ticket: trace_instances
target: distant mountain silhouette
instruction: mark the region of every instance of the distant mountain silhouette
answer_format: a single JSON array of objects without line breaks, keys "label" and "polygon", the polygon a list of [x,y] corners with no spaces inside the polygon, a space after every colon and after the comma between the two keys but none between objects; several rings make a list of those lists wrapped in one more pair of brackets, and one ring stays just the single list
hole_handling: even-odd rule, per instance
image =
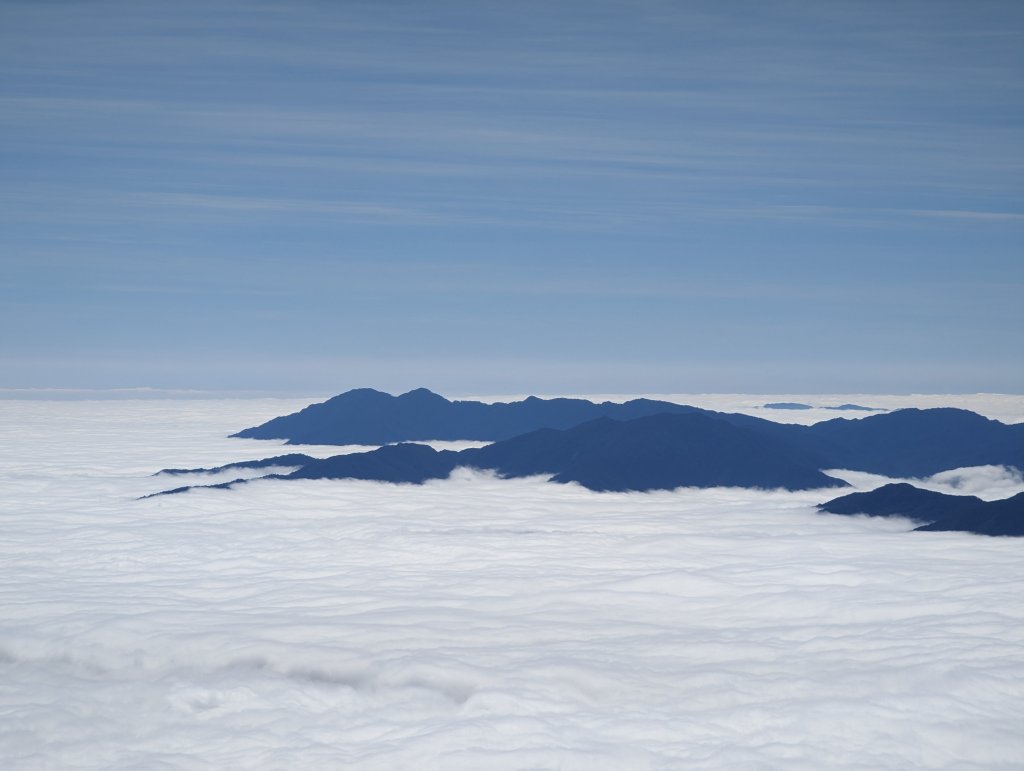
[{"label": "distant mountain silhouette", "polygon": [[258,460],[233,463],[211,468],[196,468],[192,469],[176,468],[163,469],[156,474],[179,475],[201,473],[212,474],[234,469],[303,466],[315,460],[312,456],[303,454],[293,453]]},{"label": "distant mountain silhouette", "polygon": [[819,505],[818,510],[839,514],[866,514],[872,516],[904,516],[927,524],[917,527],[917,531],[960,531],[993,536],[1024,536],[1024,492],[1003,500],[986,502],[974,496],[951,495],[920,489],[905,483],[886,485],[870,492],[849,494]]},{"label": "distant mountain silhouette", "polygon": [[[646,416],[625,422],[602,417],[567,430],[543,429],[484,447],[457,451],[436,451],[426,445],[402,444],[385,446],[371,452],[342,455],[306,462],[301,468],[278,479],[349,478],[412,483],[447,477],[456,466],[495,471],[506,478],[548,474],[557,482],[576,482],[592,490],[613,491],[668,489],[684,486],[708,487],[717,486],[800,489],[847,486],[845,482],[819,472],[819,460],[787,442],[754,432],[713,416],[696,412],[690,414]],[[284,464],[256,461],[231,464],[211,471]]]},{"label": "distant mountain silhouette", "polygon": [[488,404],[474,401],[452,401],[422,388],[397,396],[366,388],[350,391],[320,403],[311,405],[296,413],[276,418],[232,435],[239,438],[286,439],[288,444],[360,444],[375,445],[418,440],[471,440],[498,441],[542,428],[564,429],[601,417],[625,420],[660,413],[694,413],[697,408],[660,401],[637,399],[623,404],[608,402],[598,404],[582,399],[541,399],[533,396],[518,402]]},{"label": "distant mountain silhouette", "polygon": [[[775,402],[763,404],[763,408],[781,410],[805,410],[814,409],[813,405],[795,402]],[[836,411],[854,411],[877,412],[884,412],[884,409],[868,407],[849,403],[833,406],[825,406],[824,409]]]},{"label": "distant mountain silhouette", "polygon": [[292,444],[382,444],[432,439],[500,441],[544,428],[565,429],[602,417],[623,421],[656,415],[706,415],[785,445],[790,456],[821,464],[817,468],[844,468],[900,477],[922,477],[953,468],[981,465],[1006,465],[1024,469],[1024,424],[1006,425],[965,410],[951,408],[905,409],[854,419],[838,418],[808,426],[782,424],[747,415],[715,412],[672,403],[640,399],[621,404],[606,402],[599,404],[580,399],[540,399],[533,396],[519,402],[491,404],[469,401],[450,401],[423,388],[396,397],[370,389],[358,389],[233,435],[246,438],[283,439]]},{"label": "distant mountain silhouette", "polygon": [[918,531],[963,531],[992,536],[1024,536],[1024,493],[1019,493],[1011,498],[983,503],[978,509],[944,517],[933,523],[917,528]]},{"label": "distant mountain silhouette", "polygon": [[553,473],[556,482],[577,482],[592,490],[636,490],[671,489],[682,486],[708,487],[721,486],[798,489],[845,486],[844,482],[822,474],[815,459],[781,439],[765,436],[707,414],[696,413],[681,415],[654,415],[623,422],[603,418],[563,431],[544,429],[485,447],[460,452],[460,464],[495,470],[506,477]]},{"label": "distant mountain silhouette", "polygon": [[838,418],[806,427],[806,435],[821,443],[816,446],[828,459],[828,467],[866,471],[896,477],[925,477],[948,469],[984,465],[1004,465],[1024,469],[1024,424],[1007,425],[966,410],[951,408],[903,409],[853,420]]},{"label": "distant mountain silhouette", "polygon": [[868,492],[848,494],[818,505],[819,510],[830,513],[849,515],[865,514],[872,516],[902,516],[922,522],[930,523],[947,516],[961,514],[977,508],[985,502],[975,496],[952,495],[921,489],[907,483],[891,483]]},{"label": "distant mountain silhouette", "polygon": [[[746,415],[723,413],[650,400],[596,404],[582,399],[526,399],[520,402],[490,405],[477,402],[451,402],[422,388],[396,397],[369,389],[358,389],[234,435],[323,444],[373,444],[411,439],[498,439],[492,445],[460,451],[436,451],[425,445],[403,442],[370,451],[317,459],[299,452],[205,469],[164,469],[164,474],[209,473],[245,468],[299,467],[289,474],[267,475],[279,479],[347,478],[414,484],[447,477],[458,466],[494,471],[505,478],[547,474],[556,482],[574,482],[595,491],[631,491],[722,486],[799,490],[846,486],[845,482],[823,474],[821,469],[844,468],[892,476],[919,477],[965,466],[1002,465],[1024,469],[1024,424],[1007,425],[958,408],[907,409],[856,419],[838,418],[808,426],[778,423]],[[918,530],[958,530],[991,535],[1024,535],[1024,494],[1002,501],[986,502],[973,496],[953,496],[919,489],[909,484],[889,484],[871,492],[845,495],[818,506],[824,512],[906,517],[929,523]],[[237,480],[208,487],[228,488],[246,481]],[[158,494],[182,492],[193,488],[181,487]],[[851,404],[835,408],[864,409]]]},{"label": "distant mountain silhouette", "polygon": [[420,484],[428,480],[447,478],[456,466],[459,453],[448,451],[437,451],[426,445],[406,443],[385,446],[371,452],[333,456],[329,458],[316,460],[283,477],[287,479],[337,479],[344,478]]}]

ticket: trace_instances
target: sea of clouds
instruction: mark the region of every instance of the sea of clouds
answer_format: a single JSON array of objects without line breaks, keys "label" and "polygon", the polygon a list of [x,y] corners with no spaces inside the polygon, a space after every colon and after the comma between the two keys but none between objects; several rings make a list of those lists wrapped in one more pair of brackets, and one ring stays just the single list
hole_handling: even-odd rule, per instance
[{"label": "sea of clouds", "polygon": [[[306,400],[0,401],[0,759],[10,769],[87,768],[631,769],[774,768],[798,769],[1019,768],[1024,764],[1024,540],[953,533],[911,533],[908,521],[822,515],[812,508],[836,491],[798,493],[721,489],[628,494],[596,493],[539,479],[504,480],[464,470],[421,487],[354,481],[256,481],[232,490],[206,490],[142,500],[137,497],[192,479],[149,476],[160,467],[208,466],[280,453],[276,443],[225,439],[231,432],[303,406]],[[1001,498],[1024,488],[1019,475],[992,467],[946,473],[927,482],[934,488]],[[889,480],[842,472],[861,490]],[[297,449],[325,457],[338,447],[302,447]]]}]

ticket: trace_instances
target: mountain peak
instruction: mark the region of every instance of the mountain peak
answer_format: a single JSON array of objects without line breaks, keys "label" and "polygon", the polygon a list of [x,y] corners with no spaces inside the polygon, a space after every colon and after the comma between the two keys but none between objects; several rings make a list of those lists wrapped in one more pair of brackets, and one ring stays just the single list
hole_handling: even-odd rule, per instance
[{"label": "mountain peak", "polygon": [[436,403],[450,403],[446,398],[433,392],[426,388],[420,387],[401,394],[398,398],[408,402],[427,403],[431,402]]},{"label": "mountain peak", "polygon": [[390,394],[371,388],[356,388],[337,395],[327,400],[324,404],[353,403],[357,403],[373,401],[384,401],[382,400],[393,398]]}]

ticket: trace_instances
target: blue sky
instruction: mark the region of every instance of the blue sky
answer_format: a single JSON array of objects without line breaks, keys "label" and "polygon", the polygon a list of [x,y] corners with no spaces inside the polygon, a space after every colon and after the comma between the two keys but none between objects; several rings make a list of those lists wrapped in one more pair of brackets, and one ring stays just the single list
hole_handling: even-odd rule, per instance
[{"label": "blue sky", "polygon": [[1024,391],[1024,184],[1024,5],[1016,2],[264,2],[2,2],[0,6],[0,387],[264,389],[320,393],[367,385],[395,391],[422,385],[446,392],[863,392]]}]

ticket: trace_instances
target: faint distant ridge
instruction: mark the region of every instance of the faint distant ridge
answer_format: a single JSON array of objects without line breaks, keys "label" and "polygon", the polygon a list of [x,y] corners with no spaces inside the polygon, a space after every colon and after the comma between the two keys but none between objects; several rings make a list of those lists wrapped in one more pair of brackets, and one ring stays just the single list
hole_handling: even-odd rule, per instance
[{"label": "faint distant ridge", "polygon": [[[786,410],[807,410],[814,409],[813,405],[797,402],[773,402],[762,405],[763,409]],[[824,409],[836,411],[853,411],[876,412],[883,412],[888,411],[883,408],[868,407],[850,403],[840,404],[842,405],[830,406],[823,406]]]},{"label": "faint distant ridge", "polygon": [[622,403],[604,402],[599,404],[583,399],[560,398],[542,399],[532,396],[517,402],[489,404],[475,401],[451,401],[422,387],[397,396],[366,388],[349,391],[325,401],[234,434],[237,438],[284,439],[290,444],[377,445],[396,442],[423,440],[470,440],[497,441],[542,428],[564,429],[601,417],[624,420],[660,413],[699,413],[698,408],[661,401],[637,399]]},{"label": "faint distant ridge", "polygon": [[889,411],[884,408],[869,407],[850,403],[844,403],[844,404],[833,406],[826,406],[825,409],[837,411],[853,411],[876,412],[884,412]]},{"label": "faint distant ridge", "polygon": [[906,483],[887,484],[870,492],[848,494],[819,505],[818,509],[824,512],[849,515],[865,514],[871,516],[900,516],[927,523],[915,529],[921,531],[961,531],[993,536],[1024,536],[1024,492],[1006,499],[987,502],[973,496],[952,495],[921,489]]}]

